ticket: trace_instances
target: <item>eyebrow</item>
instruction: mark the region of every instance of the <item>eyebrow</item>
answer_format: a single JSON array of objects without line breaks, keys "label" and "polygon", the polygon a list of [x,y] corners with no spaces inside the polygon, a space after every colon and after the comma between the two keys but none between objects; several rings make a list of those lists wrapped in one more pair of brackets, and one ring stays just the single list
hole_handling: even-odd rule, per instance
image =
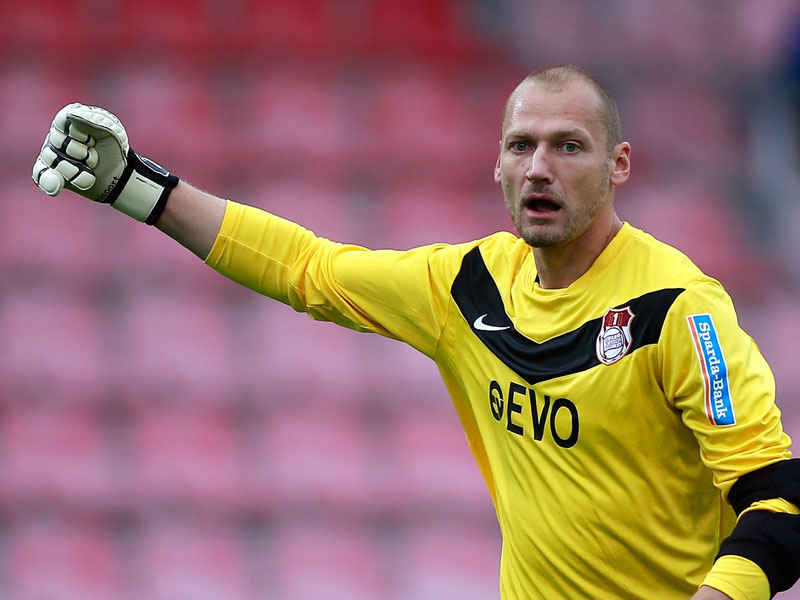
[{"label": "eyebrow", "polygon": [[[592,137],[586,129],[579,127],[574,127],[572,128],[562,129],[554,131],[546,136],[551,139],[561,139],[573,137],[580,137],[588,139]],[[506,132],[506,138],[522,138],[527,139],[531,137],[526,131],[513,131]]]}]

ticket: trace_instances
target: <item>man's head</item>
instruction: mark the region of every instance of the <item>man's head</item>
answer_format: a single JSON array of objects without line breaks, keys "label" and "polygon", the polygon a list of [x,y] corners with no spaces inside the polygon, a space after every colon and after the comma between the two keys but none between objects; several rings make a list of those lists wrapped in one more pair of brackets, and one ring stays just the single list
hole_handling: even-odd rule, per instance
[{"label": "man's head", "polygon": [[620,141],[620,126],[616,105],[607,90],[591,75],[574,66],[555,66],[534,72],[524,79],[510,95],[504,111],[500,152],[495,168],[495,180],[502,185],[507,207],[520,236],[532,247],[557,247],[594,233],[613,217],[613,188],[625,182],[629,174],[630,145]]},{"label": "man's head", "polygon": [[606,134],[606,146],[610,156],[613,149],[621,140],[621,124],[616,102],[604,85],[587,71],[573,65],[557,65],[540,69],[530,73],[517,87],[508,98],[503,113],[502,130],[505,130],[510,105],[516,91],[525,84],[538,83],[551,89],[562,88],[570,83],[581,81],[587,84],[596,92],[599,103],[597,107],[597,117],[604,127]]}]

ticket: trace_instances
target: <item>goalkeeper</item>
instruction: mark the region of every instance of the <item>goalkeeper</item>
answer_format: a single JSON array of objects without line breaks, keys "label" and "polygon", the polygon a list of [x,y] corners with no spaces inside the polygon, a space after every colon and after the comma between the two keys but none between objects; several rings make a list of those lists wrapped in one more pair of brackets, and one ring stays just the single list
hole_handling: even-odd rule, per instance
[{"label": "goalkeeper", "polygon": [[436,244],[407,251],[374,251],[321,239],[300,226],[260,210],[200,192],[131,150],[123,124],[104,109],[77,104],[66,106],[56,116],[33,170],[33,181],[51,197],[66,188],[161,229],[231,279],[319,319],[404,341],[436,361],[493,501],[503,538],[499,585],[502,599],[706,599],[763,600],[793,586],[800,574],[800,459],[792,458],[789,439],[782,428],[771,371],[754,343],[740,328],[728,293],[681,253],[616,217],[614,192],[631,174],[631,147],[621,139],[616,105],[606,89],[585,70],[561,65],[532,73],[510,94],[502,119],[502,137],[494,173],[519,236],[503,232],[458,245]]}]

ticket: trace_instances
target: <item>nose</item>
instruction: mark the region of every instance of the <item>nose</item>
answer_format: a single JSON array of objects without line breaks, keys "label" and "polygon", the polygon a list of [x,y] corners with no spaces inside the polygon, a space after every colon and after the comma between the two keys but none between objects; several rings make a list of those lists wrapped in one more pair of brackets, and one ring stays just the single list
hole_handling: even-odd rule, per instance
[{"label": "nose", "polygon": [[530,162],[529,167],[525,174],[526,178],[531,181],[540,181],[552,183],[552,174],[550,162],[547,153],[547,148],[543,145],[539,145],[533,153]]}]

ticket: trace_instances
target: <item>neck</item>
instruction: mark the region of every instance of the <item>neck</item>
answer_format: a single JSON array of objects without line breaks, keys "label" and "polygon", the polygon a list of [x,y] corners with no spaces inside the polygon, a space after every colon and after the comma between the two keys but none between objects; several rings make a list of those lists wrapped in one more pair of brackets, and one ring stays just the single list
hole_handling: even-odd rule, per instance
[{"label": "neck", "polygon": [[547,247],[534,248],[533,252],[540,286],[545,289],[559,289],[568,287],[588,270],[620,229],[623,224],[613,210],[601,223],[597,223],[586,232],[578,238],[562,245]]}]

